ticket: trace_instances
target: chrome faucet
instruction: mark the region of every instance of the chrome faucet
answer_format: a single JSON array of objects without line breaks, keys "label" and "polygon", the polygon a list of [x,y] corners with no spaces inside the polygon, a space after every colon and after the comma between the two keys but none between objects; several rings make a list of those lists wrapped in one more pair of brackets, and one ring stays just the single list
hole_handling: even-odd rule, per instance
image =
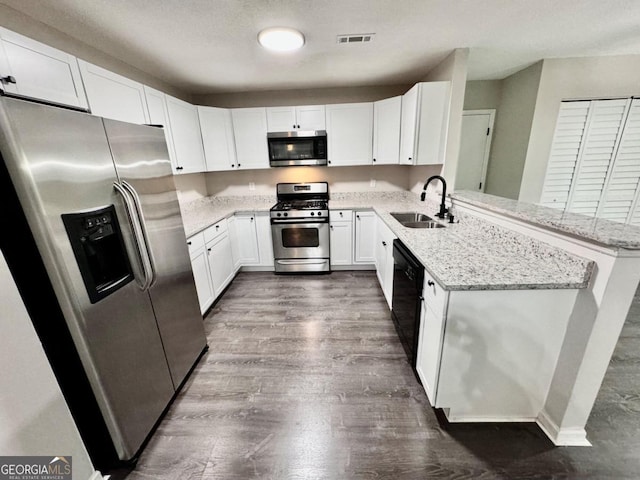
[{"label": "chrome faucet", "polygon": [[421,201],[425,201],[426,191],[428,186],[431,181],[435,179],[439,179],[442,183],[443,188],[442,189],[442,194],[440,208],[439,212],[435,215],[439,218],[444,219],[448,213],[448,209],[445,207],[446,187],[446,182],[443,176],[435,175],[428,178],[428,179],[424,185],[423,190],[421,194]]}]

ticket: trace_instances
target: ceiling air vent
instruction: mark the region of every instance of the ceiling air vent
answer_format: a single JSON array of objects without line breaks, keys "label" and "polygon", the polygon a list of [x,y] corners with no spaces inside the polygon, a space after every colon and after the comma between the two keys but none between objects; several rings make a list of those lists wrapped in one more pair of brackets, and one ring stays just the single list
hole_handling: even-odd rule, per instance
[{"label": "ceiling air vent", "polygon": [[365,34],[359,34],[337,35],[337,43],[340,44],[365,43],[368,43],[373,41],[375,34],[373,33],[369,33]]}]

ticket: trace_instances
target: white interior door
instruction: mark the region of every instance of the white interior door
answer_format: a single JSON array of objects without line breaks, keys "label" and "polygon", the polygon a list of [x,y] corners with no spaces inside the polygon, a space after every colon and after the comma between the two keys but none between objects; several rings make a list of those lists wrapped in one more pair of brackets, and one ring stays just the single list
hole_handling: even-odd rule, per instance
[{"label": "white interior door", "polygon": [[459,162],[455,184],[455,190],[461,190],[484,191],[487,168],[495,114],[495,110],[470,110],[463,113]]}]

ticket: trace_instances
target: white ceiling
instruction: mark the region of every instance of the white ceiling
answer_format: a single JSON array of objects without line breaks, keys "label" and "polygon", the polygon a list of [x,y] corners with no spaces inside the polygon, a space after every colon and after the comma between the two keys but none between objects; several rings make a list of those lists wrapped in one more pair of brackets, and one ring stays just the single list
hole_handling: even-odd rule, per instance
[{"label": "white ceiling", "polygon": [[[5,4],[187,92],[195,94],[302,88],[406,84],[421,80],[429,70],[456,48],[470,47],[469,79],[493,79],[502,78],[542,58],[626,54],[640,54],[640,1],[636,0],[0,0]],[[257,32],[269,26],[289,26],[300,30],[306,35],[306,46],[294,54],[272,54],[263,50],[256,41]],[[336,34],[375,33],[375,40],[369,44],[338,45]]]}]

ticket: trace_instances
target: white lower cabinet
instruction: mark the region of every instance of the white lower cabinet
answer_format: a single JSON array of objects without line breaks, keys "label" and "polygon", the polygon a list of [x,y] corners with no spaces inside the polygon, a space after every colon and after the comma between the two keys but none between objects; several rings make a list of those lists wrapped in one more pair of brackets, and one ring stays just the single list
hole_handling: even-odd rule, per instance
[{"label": "white lower cabinet", "polygon": [[270,269],[274,269],[274,258],[272,236],[270,218],[270,212],[255,212],[256,235],[258,242],[259,266],[264,267],[270,267]]},{"label": "white lower cabinet", "polygon": [[205,248],[204,233],[201,232],[188,238],[187,242],[196,289],[200,307],[201,313],[205,312],[213,302],[215,298],[211,278],[207,252]]},{"label": "white lower cabinet", "polygon": [[230,238],[228,232],[224,232],[216,237],[215,239],[206,244],[206,248],[208,257],[209,269],[213,286],[214,292],[216,298],[220,295],[233,278],[235,273],[232,255]]},{"label": "white lower cabinet", "polygon": [[339,266],[348,266],[353,264],[353,223],[352,218],[353,214],[351,210],[332,210],[330,213],[330,262],[332,267]]},{"label": "white lower cabinet", "polygon": [[392,304],[393,278],[393,241],[396,237],[383,220],[377,217],[375,249],[375,260],[377,276],[389,308],[391,308]]},{"label": "white lower cabinet", "polygon": [[375,264],[375,237],[377,214],[372,211],[356,211],[354,214],[354,263],[358,263]]},{"label": "white lower cabinet", "polygon": [[260,261],[259,253],[255,213],[238,213],[234,215],[235,219],[235,232],[236,236],[235,241],[236,249],[236,253],[239,263],[244,266],[258,266]]}]

